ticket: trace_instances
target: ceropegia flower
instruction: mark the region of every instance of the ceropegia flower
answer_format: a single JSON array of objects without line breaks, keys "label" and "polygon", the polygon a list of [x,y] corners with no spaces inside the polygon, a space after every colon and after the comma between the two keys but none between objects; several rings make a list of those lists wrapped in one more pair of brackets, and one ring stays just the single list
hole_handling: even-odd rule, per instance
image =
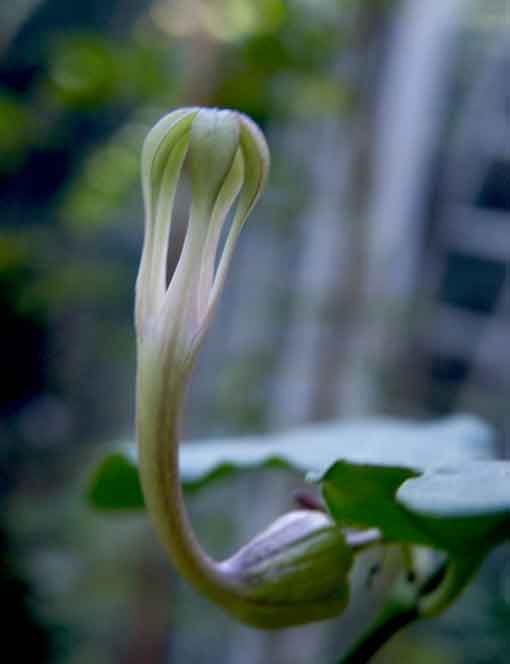
[{"label": "ceropegia flower", "polygon": [[[138,334],[143,336],[147,328],[159,320],[168,342],[174,342],[183,361],[190,359],[202,339],[222,287],[239,232],[265,184],[269,165],[269,152],[263,135],[250,119],[236,112],[224,110],[190,108],[176,111],[162,118],[147,136],[142,153],[142,174],[145,205],[145,241],[137,285],[136,320]],[[191,181],[191,206],[184,244],[175,272],[167,285],[167,256],[174,197],[186,157]],[[235,201],[236,207],[234,217],[216,270],[219,237],[227,215]]]},{"label": "ceropegia flower", "polygon": [[[184,392],[195,356],[214,310],[241,227],[265,185],[270,156],[262,132],[244,115],[231,111],[189,108],[167,114],[149,133],[143,148],[142,171],[145,206],[145,240],[137,284],[136,319],[138,353],[137,397],[137,431],[141,479],[146,506],[162,542],[176,567],[197,589],[247,623],[263,627],[282,627],[327,618],[342,612],[348,600],[348,579],[354,549],[361,545],[346,536],[324,513],[298,510],[282,516],[227,561],[213,562],[197,543],[187,515],[179,482],[178,459],[178,428]],[[191,201],[187,232],[174,275],[167,281],[167,256],[174,197],[184,163],[188,167],[191,181]],[[220,233],[228,212],[234,206],[233,219],[220,257],[216,256]]]}]

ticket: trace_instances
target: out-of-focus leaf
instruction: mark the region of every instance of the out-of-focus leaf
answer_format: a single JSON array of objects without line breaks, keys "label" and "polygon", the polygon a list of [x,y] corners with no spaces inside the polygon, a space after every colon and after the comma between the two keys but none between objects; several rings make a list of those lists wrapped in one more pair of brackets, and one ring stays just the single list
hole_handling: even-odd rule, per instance
[{"label": "out-of-focus leaf", "polygon": [[108,102],[115,95],[117,82],[120,76],[119,61],[114,44],[102,36],[91,34],[76,34],[69,36],[61,37],[53,42],[50,62],[50,82],[53,94],[64,104],[74,106],[94,106]]},{"label": "out-of-focus leaf", "polygon": [[175,67],[169,58],[167,49],[159,49],[157,44],[145,44],[141,41],[119,41],[98,33],[80,32],[57,36],[50,48],[49,75],[44,91],[54,100],[71,109],[92,110],[109,104],[130,103],[152,99],[161,101],[166,107],[171,104],[177,91],[177,83]]},{"label": "out-of-focus leaf", "polygon": [[33,140],[37,124],[30,109],[14,96],[0,89],[0,175],[12,172],[16,170]]},{"label": "out-of-focus leaf", "polygon": [[285,17],[285,4],[280,0],[228,0],[215,6],[207,5],[202,5],[201,18],[202,27],[214,38],[222,41],[233,42],[254,34],[262,34],[274,32],[280,28]]},{"label": "out-of-focus leaf", "polygon": [[470,462],[456,466],[449,466],[429,469],[424,474],[403,483],[396,495],[398,503],[414,514],[436,541],[449,550],[458,549],[462,551],[472,541],[498,542],[510,537],[510,461],[486,461],[484,462]]},{"label": "out-of-focus leaf", "polygon": [[340,525],[379,528],[387,540],[427,545],[450,552],[460,558],[488,550],[510,536],[510,462],[493,461],[466,461],[454,465],[431,467],[420,474],[404,468],[361,465],[337,462],[320,479],[323,495],[330,512]]},{"label": "out-of-focus leaf", "polygon": [[115,266],[97,261],[75,260],[74,263],[55,265],[29,287],[26,288],[20,299],[19,306],[21,310],[28,311],[40,309],[48,311],[64,311],[69,307],[81,302],[97,302],[100,295],[104,300],[108,297],[110,302],[119,293],[126,280],[122,266]]},{"label": "out-of-focus leaf", "polygon": [[[455,464],[467,459],[490,459],[493,455],[493,442],[491,430],[479,420],[468,416],[457,416],[430,423],[422,423],[385,418],[343,423],[335,422],[306,426],[294,431],[270,436],[252,436],[184,443],[180,451],[181,477],[185,489],[198,489],[217,478],[264,468],[281,468],[300,473],[322,474],[339,459],[355,464],[403,467],[404,474],[394,488],[393,494],[405,479],[433,464]],[[95,471],[88,494],[94,506],[101,509],[117,509],[123,506],[121,494],[126,490],[130,497],[139,492],[135,450],[133,445],[125,444],[117,447],[114,452],[107,455]],[[103,484],[113,484],[112,475],[119,478],[117,488],[103,488]],[[135,504],[128,500],[124,508],[142,507],[143,503]]]},{"label": "out-of-focus leaf", "polygon": [[103,459],[92,478],[87,491],[87,497],[92,504],[99,508],[114,510],[138,509],[144,505],[144,500],[138,477],[138,473],[136,465],[128,454],[124,455],[120,452],[110,454]]},{"label": "out-of-focus leaf", "polygon": [[73,232],[81,235],[96,233],[116,221],[124,209],[123,201],[130,200],[130,195],[137,187],[139,172],[139,153],[146,127],[129,122],[104,144],[96,148],[84,162],[81,170],[75,177],[62,200],[59,215],[65,225]]}]

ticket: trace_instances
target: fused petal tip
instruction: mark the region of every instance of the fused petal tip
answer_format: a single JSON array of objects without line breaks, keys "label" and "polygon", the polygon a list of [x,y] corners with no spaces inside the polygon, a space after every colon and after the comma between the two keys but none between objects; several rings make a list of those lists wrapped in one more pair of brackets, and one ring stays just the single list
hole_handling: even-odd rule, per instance
[{"label": "fused petal tip", "polygon": [[[264,187],[269,167],[269,151],[262,133],[250,119],[236,111],[205,108],[187,108],[174,111],[161,119],[148,134],[142,151],[142,178],[145,206],[145,240],[137,283],[136,321],[139,340],[143,337],[148,326],[167,329],[167,334],[158,335],[160,343],[166,336],[166,346],[172,341],[187,356],[195,352],[206,330],[223,284],[239,232]],[[191,183],[191,203],[185,241],[173,276],[167,284],[167,257],[174,201],[183,166],[189,171]],[[235,210],[221,257],[217,257],[218,241],[228,213],[234,206]]]}]

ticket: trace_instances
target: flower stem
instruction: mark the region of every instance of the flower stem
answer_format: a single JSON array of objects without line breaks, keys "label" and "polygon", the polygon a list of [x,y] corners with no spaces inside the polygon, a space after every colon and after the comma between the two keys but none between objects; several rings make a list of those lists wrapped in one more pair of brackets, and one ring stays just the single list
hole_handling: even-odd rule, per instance
[{"label": "flower stem", "polygon": [[137,417],[140,466],[140,475],[148,511],[166,550],[183,576],[199,590],[219,601],[224,601],[228,580],[218,571],[217,564],[202,550],[193,533],[185,505],[179,480],[178,441],[179,416],[187,380],[174,369],[169,373],[164,366],[169,360],[156,355],[151,362],[150,347],[144,349],[144,361],[139,363]]}]

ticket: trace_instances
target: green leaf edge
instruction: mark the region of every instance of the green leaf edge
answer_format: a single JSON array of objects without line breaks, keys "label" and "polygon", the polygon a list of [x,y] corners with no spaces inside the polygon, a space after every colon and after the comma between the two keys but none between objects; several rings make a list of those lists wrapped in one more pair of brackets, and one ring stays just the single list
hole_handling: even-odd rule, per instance
[{"label": "green leaf edge", "polygon": [[[419,452],[432,446],[445,464],[455,462],[460,458],[493,458],[493,437],[491,429],[478,418],[469,415],[457,414],[443,419],[424,422],[383,417],[337,422],[326,422],[303,426],[299,429],[270,436],[262,435],[184,443],[181,449],[183,464],[181,478],[185,491],[197,491],[211,482],[236,474],[274,468],[302,474],[316,472],[322,467],[319,477],[340,458],[354,464],[368,464],[384,466],[400,465],[406,468],[412,467],[418,472],[430,466],[430,462]],[[143,508],[143,500],[140,488],[134,443],[116,444],[96,465],[87,484],[86,495],[91,506],[97,509],[121,511]],[[405,460],[398,461],[403,440],[413,441],[410,458],[406,445]],[[444,437],[452,441],[445,459],[443,446],[435,448],[435,441]],[[385,453],[381,456],[381,440],[390,452],[390,459]]]},{"label": "green leaf edge", "polygon": [[[315,479],[319,484],[330,515],[339,525],[366,528],[376,527],[380,530],[387,541],[408,543],[427,546],[448,552],[456,557],[468,555],[472,556],[477,552],[487,552],[510,537],[510,482],[508,490],[508,507],[489,508],[484,512],[479,506],[477,510],[451,513],[413,507],[410,501],[406,499],[410,489],[432,476],[441,476],[449,466],[432,466],[424,471],[418,471],[403,467],[366,464],[359,465],[348,462],[338,461],[325,471],[323,475]],[[495,470],[509,465],[508,461],[474,461],[463,462],[455,469],[458,476],[484,470],[490,463]],[[395,482],[390,491],[384,492],[381,488],[384,484],[384,474],[402,473],[402,480]],[[346,491],[344,487],[350,473],[360,473],[362,492],[354,481]],[[380,482],[374,481],[373,487],[362,486],[368,473],[380,474]],[[373,492],[376,498],[369,510],[366,506],[367,499]],[[385,516],[380,516],[381,507]],[[388,519],[388,513],[394,517]]]},{"label": "green leaf edge", "polygon": [[[104,455],[90,477],[85,493],[87,501],[92,508],[103,511],[128,511],[144,509],[144,502],[137,465],[133,454],[127,450],[115,450]],[[282,456],[271,455],[256,463],[250,462],[244,466],[240,463],[220,462],[208,471],[193,478],[189,477],[182,478],[182,484],[184,491],[191,494],[197,492],[212,482],[224,479],[238,473],[256,472],[262,470],[284,470],[298,474],[303,470]],[[121,494],[118,490],[119,481],[128,489]],[[108,491],[108,486],[118,486],[114,491]]]}]

